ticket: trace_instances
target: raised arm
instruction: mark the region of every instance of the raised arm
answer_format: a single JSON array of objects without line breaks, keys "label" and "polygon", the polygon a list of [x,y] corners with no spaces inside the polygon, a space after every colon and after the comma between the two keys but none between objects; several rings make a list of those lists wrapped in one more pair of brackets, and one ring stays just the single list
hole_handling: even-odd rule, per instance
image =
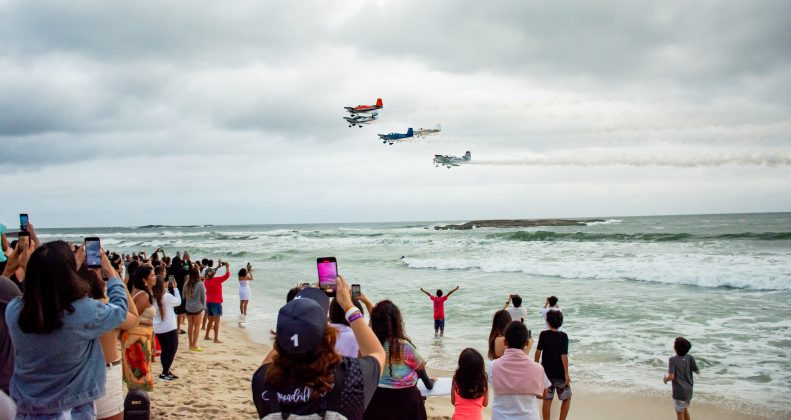
[{"label": "raised arm", "polygon": [[420,291],[424,293],[430,298],[433,296],[428,292],[422,288],[420,288]]},{"label": "raised arm", "polygon": [[455,288],[450,291],[447,295],[447,297],[451,297],[449,296],[451,295],[458,290],[459,290],[459,288],[461,287],[457,286]]},{"label": "raised arm", "polygon": [[374,306],[373,304],[364,293],[360,293],[360,297],[359,300],[364,304],[369,315],[370,316]]},{"label": "raised arm", "polygon": [[513,295],[509,295],[507,299],[503,308],[503,310],[504,310],[508,308],[511,302],[511,296]]}]

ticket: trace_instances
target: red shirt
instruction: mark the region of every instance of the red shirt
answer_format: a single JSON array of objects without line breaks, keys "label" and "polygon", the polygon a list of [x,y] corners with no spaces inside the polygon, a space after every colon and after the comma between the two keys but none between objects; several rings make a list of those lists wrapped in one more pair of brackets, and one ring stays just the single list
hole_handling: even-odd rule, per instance
[{"label": "red shirt", "polygon": [[430,298],[433,302],[434,306],[434,320],[440,320],[445,318],[444,310],[444,303],[448,298],[448,296],[437,297],[435,296],[430,296]]},{"label": "red shirt", "polygon": [[226,273],[222,276],[216,276],[210,279],[205,280],[204,284],[206,289],[206,301],[213,303],[223,303],[222,288],[222,283],[230,278],[230,274],[226,268]]}]

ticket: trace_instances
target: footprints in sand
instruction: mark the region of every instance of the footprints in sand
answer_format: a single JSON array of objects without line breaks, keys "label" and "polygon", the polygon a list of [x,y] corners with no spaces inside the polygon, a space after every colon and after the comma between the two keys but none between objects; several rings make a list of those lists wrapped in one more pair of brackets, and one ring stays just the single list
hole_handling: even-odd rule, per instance
[{"label": "footprints in sand", "polygon": [[[157,381],[151,394],[152,418],[163,419],[206,419],[229,418],[256,418],[256,412],[250,393],[250,379],[268,350],[263,347],[249,342],[242,332],[229,327],[224,332],[224,344],[205,342],[200,345],[206,350],[201,353],[189,352],[185,335],[180,337],[179,350],[171,369],[181,378],[174,381]],[[152,369],[156,378],[161,372],[161,365],[157,362]]]}]

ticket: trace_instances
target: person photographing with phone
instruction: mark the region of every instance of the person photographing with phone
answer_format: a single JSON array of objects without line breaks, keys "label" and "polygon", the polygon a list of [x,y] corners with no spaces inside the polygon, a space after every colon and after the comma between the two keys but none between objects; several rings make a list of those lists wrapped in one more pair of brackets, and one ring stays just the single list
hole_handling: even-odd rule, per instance
[{"label": "person photographing with phone", "polygon": [[240,324],[244,324],[246,320],[247,310],[248,304],[251,296],[250,281],[254,281],[253,274],[253,269],[250,263],[248,262],[246,267],[239,270],[238,274],[239,282],[240,308]]},{"label": "person photographing with phone", "polygon": [[345,310],[345,317],[359,345],[359,357],[343,357],[337,354],[334,349],[337,331],[327,323],[329,299],[324,291],[311,287],[300,290],[296,297],[279,309],[274,346],[252,378],[253,400],[260,418],[284,418],[291,414],[306,416],[316,414],[326,418],[338,418],[335,413],[351,420],[361,419],[376,390],[385,360],[385,351],[370,327],[365,323],[359,310],[353,304],[349,287],[343,278],[339,276],[334,280],[337,303]]},{"label": "person photographing with phone", "polygon": [[219,339],[219,330],[220,318],[222,315],[222,310],[223,296],[222,283],[228,280],[230,276],[230,267],[228,262],[219,261],[219,264],[225,268],[226,272],[221,276],[216,276],[216,270],[212,268],[207,268],[204,282],[206,290],[206,304],[208,321],[206,328],[205,340],[209,340],[210,331],[214,329],[214,343],[223,343]]},{"label": "person photographing with phone", "polygon": [[436,296],[432,296],[429,292],[420,287],[420,291],[426,294],[432,301],[434,305],[434,333],[435,337],[443,337],[444,335],[445,320],[444,305],[445,301],[456,291],[461,287],[457,286],[449,292],[446,296],[443,296],[443,292],[440,288],[436,292]]}]

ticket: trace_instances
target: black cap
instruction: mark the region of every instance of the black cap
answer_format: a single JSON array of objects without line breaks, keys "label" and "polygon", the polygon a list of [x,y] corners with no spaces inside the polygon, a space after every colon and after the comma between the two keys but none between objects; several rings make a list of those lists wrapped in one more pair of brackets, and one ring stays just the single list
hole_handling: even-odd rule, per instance
[{"label": "black cap", "polygon": [[315,353],[321,345],[327,327],[328,317],[329,299],[324,292],[317,288],[306,288],[299,292],[294,299],[282,307],[279,311],[277,322],[276,340],[281,348],[288,353],[298,355]]}]

